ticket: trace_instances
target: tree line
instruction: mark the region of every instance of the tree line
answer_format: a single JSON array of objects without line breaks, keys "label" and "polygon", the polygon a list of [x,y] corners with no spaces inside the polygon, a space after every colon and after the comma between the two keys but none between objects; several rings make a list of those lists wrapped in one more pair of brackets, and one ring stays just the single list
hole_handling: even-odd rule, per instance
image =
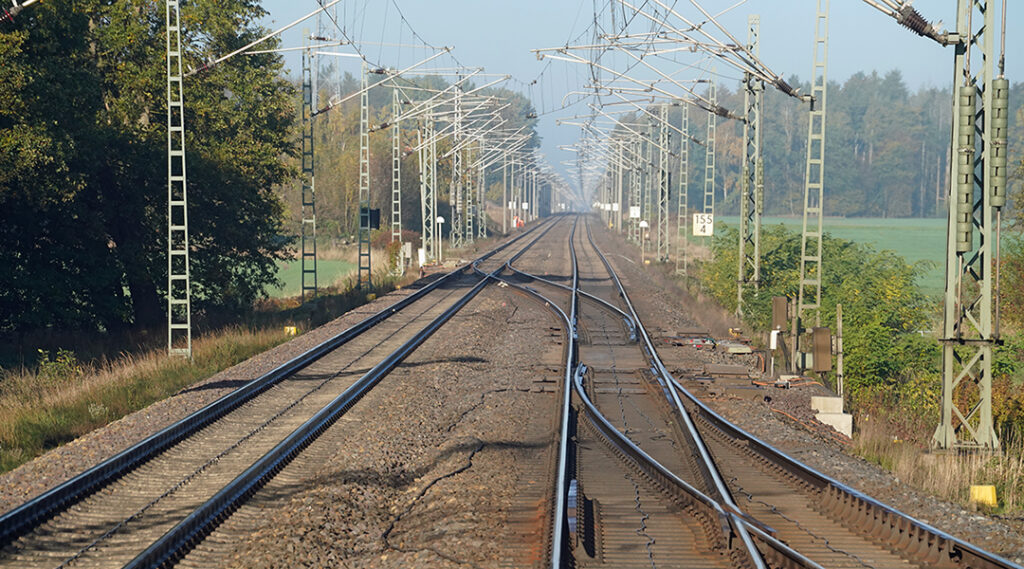
[{"label": "tree line", "polygon": [[[44,328],[111,332],[158,327],[165,320],[167,206],[165,6],[145,0],[56,0],[37,4],[0,29],[0,332],[8,336]],[[292,86],[283,78],[281,57],[268,55],[240,56],[185,80],[185,114],[194,311],[197,318],[250,305],[276,277],[275,261],[288,255],[290,238],[283,230],[284,205],[272,188],[293,176],[295,110]],[[257,23],[266,12],[254,0],[220,0],[189,3],[182,15],[185,66],[197,69],[213,56],[231,52],[266,33]]]},{"label": "tree line", "polygon": [[[143,0],[54,0],[33,5],[14,22],[0,25],[0,345],[11,346],[26,334],[42,331],[88,331],[111,335],[160,330],[166,319],[167,163],[165,49],[164,5]],[[277,281],[277,261],[294,258],[301,206],[299,194],[301,88],[287,76],[281,56],[268,53],[235,57],[184,80],[193,320],[199,325],[227,320],[245,311]],[[359,97],[315,119],[319,235],[329,239],[352,235],[358,222]],[[185,68],[195,69],[268,33],[258,22],[266,13],[258,0],[196,0],[181,10]],[[382,130],[371,135],[371,207],[391,211],[391,131]],[[406,229],[419,230],[418,165],[413,124],[403,124],[403,219]],[[328,67],[319,74],[320,101],[357,91],[359,79]],[[511,104],[503,113],[511,125],[534,127],[533,108],[523,95],[493,88],[487,93],[507,98]],[[391,119],[391,89],[383,85],[370,91],[371,125],[381,125]],[[398,81],[408,87],[446,88],[449,84],[437,76]],[[440,200],[447,200],[450,159],[439,164]],[[500,201],[500,170],[493,170],[487,181],[493,201]],[[429,95],[411,88],[402,99],[416,101]],[[278,40],[261,44],[262,49],[280,47]]]},{"label": "tree line", "polygon": [[[317,198],[317,234],[324,240],[335,241],[351,237],[358,228],[360,99],[355,97],[329,111],[314,118],[314,169]],[[418,76],[390,79],[381,75],[371,74],[368,81],[371,86],[368,96],[370,133],[370,206],[382,210],[382,228],[391,210],[392,168],[393,90],[398,89],[403,112],[451,85],[446,79],[436,76]],[[417,148],[417,130],[422,124],[418,117],[399,122],[402,149],[401,174],[403,228],[417,232],[421,230],[420,208],[419,155]],[[478,95],[499,97],[509,105],[499,113],[511,130],[522,127],[533,136],[524,148],[528,151],[539,146],[541,138],[536,131],[537,119],[531,117],[535,111],[531,103],[523,94],[504,88],[491,88],[480,91]],[[360,78],[331,65],[324,65],[318,72],[317,90],[320,101],[351,95],[360,89]],[[440,216],[451,219],[448,203],[452,159],[443,157],[451,148],[451,138],[439,139],[437,174]],[[292,231],[298,232],[301,204],[297,180],[277,189],[288,207],[287,224]],[[501,162],[488,169],[486,181],[490,201],[501,203]],[[448,123],[438,121],[435,129],[442,130]],[[475,86],[468,84],[463,89],[472,90]],[[302,104],[296,94],[295,106]],[[382,125],[391,125],[384,129],[373,129]],[[296,84],[296,93],[300,93],[301,85]],[[474,176],[471,187],[478,185]]]},{"label": "tree line", "polygon": [[[825,215],[863,217],[932,217],[945,215],[948,184],[952,95],[949,88],[923,87],[911,92],[897,69],[885,74],[858,72],[842,83],[830,82],[828,88],[825,158]],[[766,91],[763,113],[763,154],[766,215],[796,216],[802,214],[806,154],[808,105],[769,87]],[[716,165],[716,213],[738,216],[744,146],[742,122],[717,116]],[[1011,163],[1018,163],[1024,153],[1024,82],[1011,85],[1009,155]],[[692,206],[703,203],[705,147],[690,142],[688,203]],[[743,115],[744,93],[741,86],[722,86],[717,87],[718,103],[736,115]],[[707,138],[707,113],[698,107],[689,106],[689,133],[701,142]],[[669,107],[670,123],[679,125],[681,120],[679,107]],[[810,92],[810,85],[793,76],[789,82],[805,93]],[[673,159],[670,165],[673,180],[678,180],[679,160]],[[675,135],[670,144],[678,154],[680,136]]]}]

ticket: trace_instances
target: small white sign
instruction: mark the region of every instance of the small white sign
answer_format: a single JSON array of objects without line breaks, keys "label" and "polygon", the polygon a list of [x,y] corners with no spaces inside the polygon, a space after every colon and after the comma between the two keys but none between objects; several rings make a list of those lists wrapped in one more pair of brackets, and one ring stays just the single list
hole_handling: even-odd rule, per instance
[{"label": "small white sign", "polygon": [[515,202],[513,201],[509,201],[508,204],[508,209],[515,209]]},{"label": "small white sign", "polygon": [[640,206],[629,206],[629,219],[640,219]]},{"label": "small white sign", "polygon": [[524,211],[529,209],[529,202],[523,202],[521,205],[521,209],[524,210]]},{"label": "small white sign", "polygon": [[418,248],[418,266],[423,267],[426,263],[426,254],[425,249],[421,247],[422,248]]},{"label": "small white sign", "polygon": [[618,202],[614,202],[610,205],[612,206],[612,210],[613,212],[617,212],[620,210],[620,206]]},{"label": "small white sign", "polygon": [[603,211],[611,211],[611,204],[607,203],[603,203],[602,206]]},{"label": "small white sign", "polygon": [[714,215],[705,213],[695,213],[693,216],[693,227],[692,234],[695,236],[713,236],[714,219]]}]

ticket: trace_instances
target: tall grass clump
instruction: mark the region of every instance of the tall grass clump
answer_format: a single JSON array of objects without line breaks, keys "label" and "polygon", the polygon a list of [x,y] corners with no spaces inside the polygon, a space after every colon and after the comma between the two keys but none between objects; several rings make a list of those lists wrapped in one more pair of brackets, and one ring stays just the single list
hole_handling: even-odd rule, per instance
[{"label": "tall grass clump", "polygon": [[887,469],[902,481],[937,497],[967,507],[973,507],[969,501],[969,490],[972,485],[995,485],[999,504],[992,513],[1019,513],[1024,510],[1024,441],[1019,430],[1007,435],[1002,442],[1002,452],[997,454],[985,452],[963,453],[929,453],[917,443],[894,437],[889,427],[880,421],[861,422],[858,434],[855,438],[854,453]]}]

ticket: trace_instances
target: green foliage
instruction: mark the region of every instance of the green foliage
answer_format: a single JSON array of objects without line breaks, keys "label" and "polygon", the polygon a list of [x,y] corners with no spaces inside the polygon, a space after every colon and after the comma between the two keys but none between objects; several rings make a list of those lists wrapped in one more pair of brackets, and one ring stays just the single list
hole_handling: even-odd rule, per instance
[{"label": "green foliage", "polygon": [[[826,234],[823,240],[823,272],[821,322],[834,327],[837,303],[842,304],[844,327],[845,374],[847,388],[854,392],[863,387],[886,386],[892,387],[934,373],[940,354],[933,338],[922,336],[919,331],[930,327],[928,315],[934,313],[933,306],[915,283],[925,264],[909,264],[893,253],[838,239]],[[800,235],[779,225],[765,228],[762,237],[762,283],[759,292],[750,291],[744,299],[747,324],[756,329],[768,329],[771,316],[771,296],[787,296],[795,300],[799,292]],[[738,232],[733,228],[717,232],[712,244],[713,258],[702,270],[702,282],[721,304],[732,311],[736,308],[736,284]]]},{"label": "green foliage", "polygon": [[1003,241],[1001,249],[1001,314],[1004,324],[1020,329],[1024,329],[1024,237],[1018,232],[1009,236]]},{"label": "green foliage", "polygon": [[[0,206],[2,212],[0,261],[0,331],[23,332],[49,328],[112,331],[156,325],[164,315],[166,214],[166,110],[164,5],[143,0],[118,2],[58,0],[34,5],[30,17],[19,18],[16,31],[0,31]],[[250,305],[275,280],[275,260],[286,257],[288,240],[281,236],[283,206],[270,188],[292,174],[283,157],[293,153],[291,86],[279,78],[282,66],[279,56],[238,57],[185,81],[193,292],[197,318]],[[211,56],[224,53],[264,34],[256,22],[265,13],[254,0],[198,0],[182,6],[186,66],[195,68]]]},{"label": "green foliage", "polygon": [[82,376],[84,372],[83,367],[73,352],[63,349],[57,350],[57,357],[51,361],[49,352],[41,349],[38,352],[37,375],[49,383],[67,383]]}]

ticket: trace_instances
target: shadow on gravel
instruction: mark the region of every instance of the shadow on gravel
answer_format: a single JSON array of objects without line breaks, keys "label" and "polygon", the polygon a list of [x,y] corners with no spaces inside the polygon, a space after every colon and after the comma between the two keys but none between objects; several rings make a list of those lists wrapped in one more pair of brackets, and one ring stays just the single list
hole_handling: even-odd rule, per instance
[{"label": "shadow on gravel", "polygon": [[434,364],[447,363],[488,363],[489,360],[474,356],[459,356],[449,358],[429,360],[413,362],[403,362],[397,367],[406,368],[411,368]]},{"label": "shadow on gravel", "polygon": [[428,285],[433,282],[445,276],[447,274],[443,272],[430,274],[420,278],[406,286],[406,288],[411,289],[418,289]]},{"label": "shadow on gravel", "polygon": [[235,380],[224,380],[216,381],[181,390],[177,394],[179,395],[194,392],[217,389],[236,389],[243,386],[251,381],[250,379],[239,379]]},{"label": "shadow on gravel", "polygon": [[[350,484],[370,487],[389,488],[399,490],[403,489],[429,473],[449,458],[456,455],[466,455],[477,449],[481,444],[480,440],[473,439],[447,448],[428,463],[415,469],[407,470],[400,463],[394,462],[379,469],[365,469],[343,470],[330,474],[321,474],[307,480],[275,488],[274,498],[288,498],[319,487],[329,487]],[[549,439],[534,442],[512,441],[498,441],[484,442],[481,451],[492,450],[527,450],[544,448],[550,444]]]}]

